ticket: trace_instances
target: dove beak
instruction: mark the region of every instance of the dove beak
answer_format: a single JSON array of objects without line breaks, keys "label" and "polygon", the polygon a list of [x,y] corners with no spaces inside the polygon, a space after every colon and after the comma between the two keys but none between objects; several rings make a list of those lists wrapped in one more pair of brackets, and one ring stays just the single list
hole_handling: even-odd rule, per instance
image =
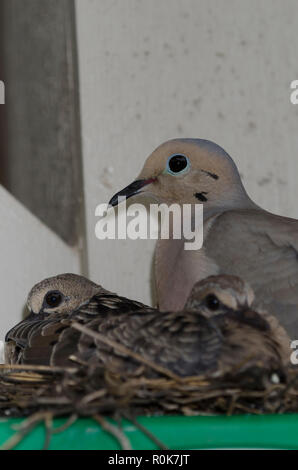
[{"label": "dove beak", "polygon": [[110,207],[111,206],[116,206],[121,202],[121,198],[125,198],[127,199],[142,192],[141,189],[146,186],[156,181],[156,178],[150,178],[148,179],[144,179],[136,180],[126,187],[114,195],[109,202]]}]

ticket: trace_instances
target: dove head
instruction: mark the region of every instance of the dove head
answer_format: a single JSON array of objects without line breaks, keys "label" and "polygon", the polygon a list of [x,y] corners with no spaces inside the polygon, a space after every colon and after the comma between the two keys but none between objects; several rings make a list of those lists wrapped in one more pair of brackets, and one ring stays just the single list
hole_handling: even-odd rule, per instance
[{"label": "dove head", "polygon": [[140,174],[134,182],[113,196],[110,201],[110,205],[117,206],[119,196],[127,198],[141,194],[151,197],[158,203],[174,204],[172,203],[185,204],[204,203],[204,209],[243,207],[252,204],[243,187],[237,167],[230,156],[218,145],[210,141],[199,139],[175,139],[166,142],[159,146],[148,158]]},{"label": "dove head", "polygon": [[34,286],[31,290],[28,296],[27,305],[30,311],[35,314],[44,313],[70,313],[87,303],[95,294],[106,291],[100,286],[81,276],[74,274],[67,273],[45,279]]},{"label": "dove head", "polygon": [[189,297],[185,305],[185,310],[198,310],[209,317],[232,310],[237,311],[249,310],[254,300],[254,293],[250,286],[244,281],[238,277],[230,275],[219,275],[215,276],[210,276],[196,283],[193,287]]}]

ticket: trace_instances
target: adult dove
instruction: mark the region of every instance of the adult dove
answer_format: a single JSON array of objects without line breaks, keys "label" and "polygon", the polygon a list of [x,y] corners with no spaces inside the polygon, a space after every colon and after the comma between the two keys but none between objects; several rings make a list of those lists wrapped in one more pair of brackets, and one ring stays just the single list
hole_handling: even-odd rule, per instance
[{"label": "adult dove", "polygon": [[288,332],[292,339],[298,339],[298,220],[276,215],[264,210],[251,200],[242,183],[235,163],[223,148],[210,141],[199,139],[175,139],[163,143],[150,155],[136,180],[112,197],[110,205],[117,205],[119,196],[128,198],[142,194],[153,197],[155,202],[170,204],[203,204],[204,214],[204,236],[203,247],[197,251],[184,250],[184,240],[170,239],[162,239],[157,242],[155,254],[155,273],[158,307],[162,310],[181,310],[195,282],[208,276],[225,273],[238,276],[251,284],[256,296],[256,304],[263,307],[275,315]]}]

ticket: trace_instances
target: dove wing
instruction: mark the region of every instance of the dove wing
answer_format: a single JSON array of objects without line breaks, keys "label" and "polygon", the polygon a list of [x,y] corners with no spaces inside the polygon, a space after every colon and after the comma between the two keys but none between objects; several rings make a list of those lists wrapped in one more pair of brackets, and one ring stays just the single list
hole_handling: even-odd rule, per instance
[{"label": "dove wing", "polygon": [[38,318],[38,315],[34,315],[35,319],[28,318],[22,321],[8,332],[5,339],[5,356],[6,362],[16,364],[29,364],[50,365],[53,352],[55,345],[59,343],[60,339],[61,333],[70,326],[70,321],[68,317],[54,316],[46,318]]},{"label": "dove wing", "polygon": [[68,359],[70,355],[75,354],[77,350],[80,333],[71,327],[71,321],[78,321],[84,324],[91,321],[95,317],[99,319],[99,323],[104,322],[108,316],[121,315],[129,311],[137,311],[146,308],[150,311],[154,310],[139,302],[122,297],[109,293],[100,293],[92,297],[90,301],[78,310],[68,314],[31,314],[25,319],[11,329],[6,335],[5,354],[7,363],[12,363],[54,365],[74,365],[74,362]]},{"label": "dove wing", "polygon": [[233,274],[238,276],[249,282],[255,292],[258,305],[266,306],[281,322],[291,335],[298,335],[298,220],[277,216],[261,210],[235,210],[226,212],[217,217],[209,232],[204,244],[207,256],[216,262],[220,273]]},{"label": "dove wing", "polygon": [[[218,329],[214,327],[213,323],[198,313],[184,312],[155,312],[148,310],[129,313],[116,317],[111,317],[103,323],[96,319],[86,325],[94,331],[98,332],[105,337],[123,346],[149,360],[170,370],[178,375],[183,376],[199,374],[216,367],[222,344],[222,336]],[[80,359],[94,362],[103,363],[112,368],[130,371],[137,369],[141,364],[133,358],[124,354],[120,351],[107,345],[100,340],[94,339],[87,335],[82,335],[79,344]],[[155,375],[154,371],[149,369],[149,373]]]}]

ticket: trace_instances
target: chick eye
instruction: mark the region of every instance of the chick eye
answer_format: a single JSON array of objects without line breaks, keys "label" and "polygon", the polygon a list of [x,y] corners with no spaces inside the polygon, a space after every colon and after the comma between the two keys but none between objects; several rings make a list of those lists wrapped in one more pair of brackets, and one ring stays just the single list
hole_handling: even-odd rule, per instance
[{"label": "chick eye", "polygon": [[208,294],[205,300],[205,301],[207,308],[213,311],[214,311],[218,310],[220,306],[220,302],[216,296],[212,294]]},{"label": "chick eye", "polygon": [[190,167],[190,163],[188,158],[184,155],[180,154],[174,154],[168,158],[166,171],[172,174],[176,174],[181,173],[186,170]]},{"label": "chick eye", "polygon": [[57,291],[52,291],[47,293],[44,300],[48,307],[53,308],[59,306],[61,303],[63,298],[61,293]]}]

